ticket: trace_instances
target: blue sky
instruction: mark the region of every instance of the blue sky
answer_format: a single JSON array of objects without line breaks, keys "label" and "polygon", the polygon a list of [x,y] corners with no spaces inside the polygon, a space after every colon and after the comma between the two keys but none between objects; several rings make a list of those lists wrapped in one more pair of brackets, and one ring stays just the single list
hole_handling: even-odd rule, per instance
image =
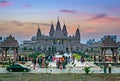
[{"label": "blue sky", "polygon": [[116,35],[118,36],[118,40],[120,40],[120,32],[119,34],[120,28],[120,4],[120,0],[0,0],[0,35],[3,36],[8,36],[9,34],[13,34],[13,36],[15,36],[17,40],[21,41],[26,39],[30,39],[32,36],[36,35],[37,28],[37,24],[39,23],[43,34],[48,34],[50,26],[51,21],[53,21],[54,25],[56,25],[57,16],[59,16],[61,23],[61,27],[63,24],[63,22],[65,22],[67,26],[68,32],[71,35],[73,35],[79,24],[82,37],[81,38],[81,42],[87,41],[89,39],[95,38],[98,40],[105,35]]}]

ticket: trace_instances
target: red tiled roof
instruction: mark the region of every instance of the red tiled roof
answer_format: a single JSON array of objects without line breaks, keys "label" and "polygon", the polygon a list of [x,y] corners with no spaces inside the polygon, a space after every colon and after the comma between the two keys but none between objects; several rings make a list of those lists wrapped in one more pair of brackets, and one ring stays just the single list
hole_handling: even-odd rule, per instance
[{"label": "red tiled roof", "polygon": [[19,45],[17,41],[18,40],[13,39],[15,38],[10,35],[11,36],[7,37],[7,39],[2,43],[0,47],[19,47]]},{"label": "red tiled roof", "polygon": [[109,36],[107,36],[102,42],[101,47],[118,47],[118,43],[115,42],[117,41],[115,41]]}]

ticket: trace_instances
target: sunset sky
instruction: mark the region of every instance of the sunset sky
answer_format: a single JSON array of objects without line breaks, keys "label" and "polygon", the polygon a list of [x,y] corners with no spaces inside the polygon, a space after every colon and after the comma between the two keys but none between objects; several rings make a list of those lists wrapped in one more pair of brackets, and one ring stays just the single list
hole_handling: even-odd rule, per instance
[{"label": "sunset sky", "polygon": [[94,39],[98,40],[105,35],[117,35],[118,39],[119,42],[120,40],[120,0],[0,0],[0,36],[8,36],[11,34],[20,42],[24,40],[32,39],[30,38],[33,36],[35,36],[38,28],[37,25],[39,22],[41,30],[43,34],[47,35],[49,32],[51,22],[53,22],[54,25],[56,25],[58,15],[61,23],[61,25],[62,27],[64,23],[66,24],[69,35],[74,35],[75,31],[79,24],[80,27],[79,28],[81,35],[81,42],[84,43],[88,40],[91,39],[96,38]]}]

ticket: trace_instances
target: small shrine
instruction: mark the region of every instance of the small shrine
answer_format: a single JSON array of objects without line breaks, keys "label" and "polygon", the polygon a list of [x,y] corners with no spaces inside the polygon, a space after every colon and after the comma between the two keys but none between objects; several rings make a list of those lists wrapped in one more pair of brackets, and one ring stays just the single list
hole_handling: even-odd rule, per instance
[{"label": "small shrine", "polygon": [[19,45],[17,41],[17,39],[16,41],[14,37],[12,37],[12,35],[8,36],[10,37],[6,37],[8,38],[2,43],[0,47],[2,48],[2,63],[7,60],[7,53],[9,48],[11,48],[14,52],[14,58],[13,60],[15,63],[18,57],[18,51]]},{"label": "small shrine", "polygon": [[101,51],[101,56],[100,54],[101,59],[105,64],[106,62],[106,51],[110,49],[112,52],[112,61],[114,62],[118,62],[118,56],[119,58],[118,53],[118,47],[119,47],[117,42],[116,44],[116,40],[115,42],[110,36],[107,36],[102,42],[101,47],[100,45]]}]

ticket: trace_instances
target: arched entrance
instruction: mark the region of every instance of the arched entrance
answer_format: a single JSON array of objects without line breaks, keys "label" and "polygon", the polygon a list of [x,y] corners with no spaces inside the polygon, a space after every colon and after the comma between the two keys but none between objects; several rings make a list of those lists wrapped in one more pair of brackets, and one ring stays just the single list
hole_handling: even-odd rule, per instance
[{"label": "arched entrance", "polygon": [[7,39],[2,43],[0,47],[2,48],[2,63],[7,60],[7,52],[10,47],[14,52],[14,60],[13,60],[15,63],[18,57],[18,49],[19,45],[17,41],[18,40],[13,39],[15,38],[10,35],[11,36],[7,37]]}]

